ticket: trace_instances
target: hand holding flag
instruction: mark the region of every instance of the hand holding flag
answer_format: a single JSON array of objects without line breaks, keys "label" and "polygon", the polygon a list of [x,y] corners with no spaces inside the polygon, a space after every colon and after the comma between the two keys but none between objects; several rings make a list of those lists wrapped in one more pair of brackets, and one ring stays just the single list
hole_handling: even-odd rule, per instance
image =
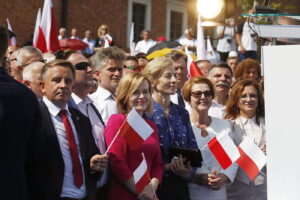
[{"label": "hand holding flag", "polygon": [[125,139],[131,149],[135,150],[136,149],[153,133],[153,130],[143,118],[139,115],[137,111],[133,108],[129,114],[128,115],[126,119],[123,123],[118,132],[107,149],[106,154],[105,152],[106,155],[112,145],[119,134]]},{"label": "hand holding flag", "polygon": [[239,159],[235,162],[239,165],[252,181],[253,181],[263,167],[266,163],[266,157],[265,155],[254,142],[247,138],[246,137],[240,145],[239,145],[238,149],[241,155]]},{"label": "hand holding flag", "polygon": [[196,76],[204,76],[200,69],[198,67],[189,53],[188,49],[187,48],[186,46],[185,48],[185,52],[187,56],[187,65],[189,77],[192,78]]}]

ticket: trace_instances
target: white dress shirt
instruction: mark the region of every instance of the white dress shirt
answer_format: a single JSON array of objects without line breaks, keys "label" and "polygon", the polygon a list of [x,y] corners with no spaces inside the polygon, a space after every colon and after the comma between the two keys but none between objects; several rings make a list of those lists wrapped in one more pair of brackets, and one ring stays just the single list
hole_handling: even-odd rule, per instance
[{"label": "white dress shirt", "polygon": [[[101,121],[94,110],[91,105],[93,102],[88,96],[83,100],[79,97],[76,94],[72,93],[72,97],[79,110],[86,116],[89,118],[91,123],[93,135],[97,146],[100,151],[101,154],[104,154],[106,150],[106,147],[103,135],[104,129],[105,128]],[[97,182],[97,187],[101,187],[106,184],[107,180],[107,176],[108,172],[106,168],[104,172],[102,175],[101,179]]]},{"label": "white dress shirt", "polygon": [[208,114],[209,116],[218,118],[223,119],[224,117],[224,113],[226,106],[220,104],[214,100],[213,99],[211,107],[209,109]]},{"label": "white dress shirt", "polygon": [[[224,133],[224,132],[232,136],[231,130],[231,126],[229,121],[217,118],[212,117],[212,121],[210,125],[206,129],[208,136],[202,137],[201,133],[201,129],[192,124],[193,132],[194,132],[196,141],[199,149],[200,149],[210,141],[214,137],[219,134]],[[190,196],[190,200],[227,200],[226,192],[226,188],[224,184],[220,190],[213,190],[205,186],[200,185],[192,183],[188,184]],[[232,184],[235,177],[238,167],[235,163],[225,170],[221,169],[218,173],[222,173],[226,175]],[[206,174],[210,173],[208,166],[207,167],[203,161],[202,163],[202,167],[196,169],[196,174]]]},{"label": "white dress shirt", "polygon": [[143,53],[147,54],[148,50],[156,44],[156,41],[155,41],[151,39],[147,40],[149,41],[142,40],[138,42],[136,46],[135,51],[136,55],[138,53]]},{"label": "white dress shirt", "polygon": [[[171,102],[178,105],[178,95],[176,91],[175,94],[171,95],[170,94],[170,98]],[[185,108],[190,114],[192,109],[189,103],[184,100],[185,106]]]},{"label": "white dress shirt", "polygon": [[114,95],[109,91],[99,86],[98,85],[97,91],[92,94],[89,97],[93,100],[94,104],[100,113],[105,124],[106,125],[110,116],[113,114],[117,114],[118,113],[117,110],[116,102],[114,98]]},{"label": "white dress shirt", "polygon": [[86,195],[86,189],[84,176],[84,172],[82,164],[82,160],[80,152],[80,147],[77,132],[67,105],[64,109],[67,110],[67,117],[71,125],[74,135],[77,146],[78,153],[80,162],[82,167],[82,171],[84,183],[80,188],[77,188],[74,184],[74,179],[72,171],[73,166],[72,165],[72,161],[65,129],[63,122],[60,116],[59,115],[61,108],[55,105],[45,97],[43,97],[43,101],[44,101],[50,113],[51,118],[56,132],[60,147],[64,162],[64,174],[63,185],[61,193],[61,197],[78,198],[84,198]]}]

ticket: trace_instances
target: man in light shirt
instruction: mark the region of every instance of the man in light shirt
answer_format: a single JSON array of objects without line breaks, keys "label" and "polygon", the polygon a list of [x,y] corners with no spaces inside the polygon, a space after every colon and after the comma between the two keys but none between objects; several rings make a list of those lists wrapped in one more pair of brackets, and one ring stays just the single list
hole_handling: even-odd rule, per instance
[{"label": "man in light shirt", "polygon": [[126,57],[124,51],[117,47],[113,46],[113,47],[104,48],[99,50],[92,58],[92,65],[94,66],[95,70],[94,76],[96,77],[99,83],[97,91],[90,95],[91,99],[93,100],[96,107],[99,111],[106,126],[108,120],[111,115],[117,113],[117,109],[115,99],[115,95],[116,89],[122,76],[123,72],[125,57]]},{"label": "man in light shirt", "polygon": [[[74,88],[71,99],[69,102],[69,106],[74,107],[80,110],[85,116],[89,118],[92,126],[92,130],[95,142],[101,154],[104,154],[106,150],[106,147],[103,135],[105,125],[102,119],[101,115],[94,105],[92,99],[88,96],[90,88],[93,84],[93,69],[91,65],[87,59],[80,53],[77,52],[72,54],[68,57],[68,61],[70,61],[75,67],[75,72],[76,72]],[[105,185],[107,181],[107,175],[108,173],[106,168],[104,173],[97,183],[99,198],[105,199],[106,194]]]},{"label": "man in light shirt", "polygon": [[148,50],[156,44],[156,41],[152,40],[151,37],[150,31],[146,30],[143,30],[141,35],[142,35],[143,40],[139,41],[136,46],[135,51],[137,53],[143,53],[147,54]]},{"label": "man in light shirt", "polygon": [[230,67],[225,63],[220,63],[215,65],[214,65],[209,69],[208,74],[208,79],[213,83],[215,91],[215,97],[209,110],[209,116],[220,118],[223,118],[226,103],[228,99],[229,95],[229,91],[231,86],[232,80],[232,72]]},{"label": "man in light shirt", "polygon": [[40,134],[44,134],[44,144],[45,150],[43,153],[43,161],[38,163],[39,167],[36,171],[37,175],[36,186],[37,190],[35,200],[68,200],[73,199],[92,200],[96,200],[96,181],[107,166],[108,162],[108,155],[99,155],[92,132],[90,121],[78,110],[68,106],[67,103],[71,96],[72,90],[74,86],[75,70],[72,64],[64,60],[55,60],[46,64],[43,68],[41,74],[42,81],[41,86],[44,96],[40,103],[43,130]]}]

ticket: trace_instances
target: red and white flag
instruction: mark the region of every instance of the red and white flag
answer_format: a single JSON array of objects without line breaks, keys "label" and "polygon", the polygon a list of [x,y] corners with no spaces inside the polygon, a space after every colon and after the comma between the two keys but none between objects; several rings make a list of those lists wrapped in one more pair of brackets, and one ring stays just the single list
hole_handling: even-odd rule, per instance
[{"label": "red and white flag", "polygon": [[203,28],[201,24],[202,22],[201,23],[201,18],[200,14],[198,14],[197,29],[197,39],[196,48],[197,56],[197,60],[207,60],[207,53],[205,45],[204,34]]},{"label": "red and white flag", "polygon": [[104,35],[105,42],[107,40],[110,46],[112,43],[112,39],[113,39],[111,35],[107,33]]},{"label": "red and white flag", "polygon": [[[15,36],[11,36],[13,37],[9,37],[9,45],[14,46],[16,46],[17,43],[16,38]],[[8,29],[12,34],[11,35],[14,33],[12,27],[8,18],[6,19],[7,21],[7,25]]]},{"label": "red and white flag", "polygon": [[239,151],[241,156],[240,157],[236,162],[239,165],[252,181],[253,181],[263,167],[266,163],[266,156],[254,142],[247,138],[245,138],[238,148]]},{"label": "red and white flag", "polygon": [[142,144],[153,132],[153,130],[145,120],[139,115],[137,111],[133,108],[129,114],[128,115],[125,121],[120,129],[120,135],[122,135],[127,142],[131,149],[137,149],[141,143]]},{"label": "red and white flag", "polygon": [[138,194],[140,194],[143,190],[150,182],[151,180],[150,175],[148,171],[147,164],[145,158],[144,153],[142,153],[143,159],[139,166],[137,168],[134,172],[133,175],[136,188],[137,195]]},{"label": "red and white flag", "polygon": [[134,34],[134,24],[132,21],[130,32],[130,40],[129,38],[130,44],[129,44],[130,46],[130,55],[133,56],[135,55],[135,49]]},{"label": "red and white flag", "polygon": [[222,133],[211,139],[207,144],[207,146],[214,156],[218,162],[224,170],[228,168],[230,166],[240,157],[240,154],[238,149],[232,140],[227,133]]},{"label": "red and white flag", "polygon": [[38,11],[36,21],[34,32],[33,41],[33,46],[37,47],[37,43],[40,30],[41,16],[41,10],[39,7]]},{"label": "red and white flag", "polygon": [[106,48],[110,47],[109,42],[109,40],[107,39],[105,39],[104,46],[104,48]]},{"label": "red and white flag", "polygon": [[44,36],[44,38],[46,43],[46,51],[42,45],[41,47],[42,52],[46,52],[48,51],[55,52],[59,50],[58,32],[57,29],[55,18],[53,5],[51,0],[45,0],[44,3],[43,11],[41,19],[40,27],[43,34],[42,35],[40,31],[39,34],[38,41],[42,41]]},{"label": "red and white flag", "polygon": [[187,66],[189,77],[190,78],[192,78],[196,76],[204,76],[200,69],[199,69],[197,65],[194,61],[190,54],[189,53],[188,49],[187,48],[186,46],[185,48],[185,52],[187,56]]}]

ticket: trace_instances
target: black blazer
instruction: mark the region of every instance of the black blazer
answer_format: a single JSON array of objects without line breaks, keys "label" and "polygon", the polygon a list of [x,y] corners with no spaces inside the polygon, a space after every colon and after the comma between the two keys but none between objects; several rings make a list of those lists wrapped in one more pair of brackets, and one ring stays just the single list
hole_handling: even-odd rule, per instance
[{"label": "black blazer", "polygon": [[[35,199],[52,200],[59,200],[62,188],[64,175],[64,163],[57,135],[48,109],[46,105],[43,101],[40,101],[40,106],[42,117],[42,121],[43,133],[45,136],[45,150],[43,154],[43,160],[39,168],[38,173],[41,177],[37,177],[37,182],[40,182],[36,189],[37,193]],[[70,107],[69,110],[72,116],[72,119],[76,129],[78,136],[80,148],[80,154],[82,159],[85,177],[85,182],[87,191],[88,199],[92,200],[96,200],[96,183],[99,178],[99,173],[91,173],[90,168],[90,160],[92,156],[99,153],[94,140],[91,130],[91,126],[87,118],[81,113],[76,109]]]},{"label": "black blazer", "polygon": [[34,166],[40,162],[42,157],[43,145],[41,136],[40,109],[36,98],[32,91],[6,74],[0,65],[0,146],[0,157],[1,161],[0,168],[0,199],[21,200],[27,200],[29,184],[31,181]]}]

